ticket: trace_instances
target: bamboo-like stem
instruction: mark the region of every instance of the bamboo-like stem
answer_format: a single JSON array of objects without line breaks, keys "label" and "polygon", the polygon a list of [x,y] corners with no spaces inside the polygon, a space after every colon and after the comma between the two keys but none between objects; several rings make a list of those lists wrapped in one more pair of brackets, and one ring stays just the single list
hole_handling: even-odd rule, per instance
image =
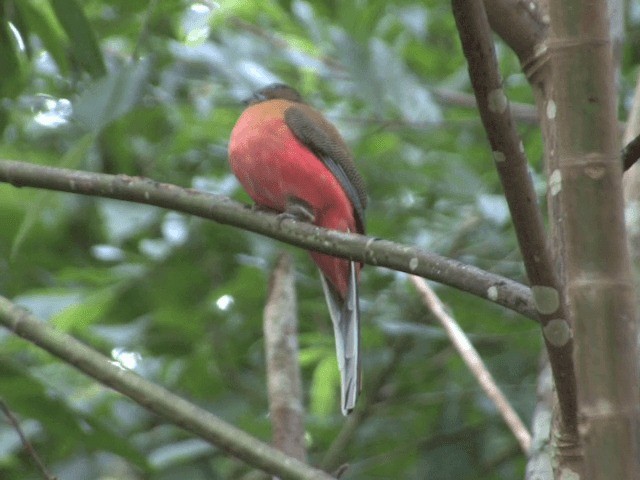
[{"label": "bamboo-like stem", "polygon": [[635,294],[631,279],[624,222],[621,183],[622,176],[616,120],[617,101],[614,88],[612,50],[605,0],[549,0],[551,32],[547,47],[550,55],[550,82],[544,93],[545,110],[548,122],[547,147],[550,177],[549,201],[557,236],[563,280],[566,285],[569,317],[575,335],[575,355],[578,401],[579,432],[584,454],[583,472],[559,472],[559,476],[585,475],[594,480],[640,478],[639,441],[640,410],[638,404],[638,363]]}]

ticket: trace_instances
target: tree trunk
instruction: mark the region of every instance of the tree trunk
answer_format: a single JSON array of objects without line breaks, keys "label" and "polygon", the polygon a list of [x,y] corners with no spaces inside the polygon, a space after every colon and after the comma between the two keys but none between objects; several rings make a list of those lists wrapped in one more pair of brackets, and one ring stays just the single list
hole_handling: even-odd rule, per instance
[{"label": "tree trunk", "polygon": [[630,273],[624,223],[621,184],[622,173],[617,132],[616,107],[611,44],[606,1],[552,0],[550,4],[551,33],[549,43],[551,83],[544,100],[549,129],[546,144],[549,173],[549,200],[557,238],[569,310],[569,322],[573,326],[578,397],[579,431],[584,457],[584,478],[597,480],[640,478],[640,465],[638,461],[638,373],[635,296]]}]

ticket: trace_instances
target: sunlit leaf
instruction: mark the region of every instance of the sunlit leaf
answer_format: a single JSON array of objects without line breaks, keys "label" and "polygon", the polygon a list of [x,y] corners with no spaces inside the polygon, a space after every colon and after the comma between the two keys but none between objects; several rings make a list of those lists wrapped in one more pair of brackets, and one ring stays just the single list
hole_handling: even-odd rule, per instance
[{"label": "sunlit leaf", "polygon": [[62,331],[68,331],[77,328],[85,328],[102,318],[108,310],[117,295],[117,288],[110,288],[96,291],[74,303],[52,317],[51,322],[55,327]]},{"label": "sunlit leaf", "polygon": [[339,373],[335,357],[327,357],[319,362],[314,370],[310,391],[310,413],[320,416],[327,416],[336,411],[339,406]]}]

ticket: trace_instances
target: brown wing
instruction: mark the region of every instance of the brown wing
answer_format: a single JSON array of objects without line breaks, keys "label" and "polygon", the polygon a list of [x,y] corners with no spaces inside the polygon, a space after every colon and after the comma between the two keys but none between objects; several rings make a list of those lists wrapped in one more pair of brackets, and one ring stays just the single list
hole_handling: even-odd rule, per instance
[{"label": "brown wing", "polygon": [[353,205],[357,223],[360,233],[365,233],[364,211],[367,204],[367,198],[365,190],[364,181],[358,172],[348,148],[336,128],[317,111],[305,104],[297,103],[285,110],[284,117],[286,123],[296,137],[319,158],[322,160],[339,182]]}]

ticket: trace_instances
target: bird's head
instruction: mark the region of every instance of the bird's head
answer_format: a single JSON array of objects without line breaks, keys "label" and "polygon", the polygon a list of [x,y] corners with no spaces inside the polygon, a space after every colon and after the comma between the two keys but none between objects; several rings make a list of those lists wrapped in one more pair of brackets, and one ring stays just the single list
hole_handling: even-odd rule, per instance
[{"label": "bird's head", "polygon": [[247,106],[270,100],[277,99],[286,100],[299,103],[303,102],[302,98],[298,92],[293,88],[285,84],[279,83],[274,83],[255,91],[252,96],[244,101]]}]

